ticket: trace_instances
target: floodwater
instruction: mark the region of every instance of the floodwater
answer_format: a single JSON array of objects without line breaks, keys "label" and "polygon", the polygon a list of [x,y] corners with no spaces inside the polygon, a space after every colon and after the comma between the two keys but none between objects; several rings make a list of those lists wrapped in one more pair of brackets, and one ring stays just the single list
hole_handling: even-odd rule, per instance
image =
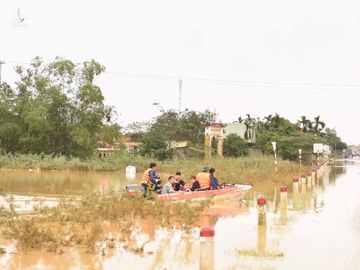
[{"label": "floodwater", "polygon": [[[293,189],[293,185],[289,179],[287,199],[280,199],[279,186],[272,182],[255,183],[254,188],[242,202],[225,202],[217,204],[206,210],[201,219],[201,225],[215,227],[213,269],[249,269],[259,270],[282,269],[359,269],[360,261],[360,162],[341,162],[325,168],[323,176],[309,186],[300,184],[299,191]],[[199,269],[200,246],[199,229],[187,234],[176,229],[168,230],[155,230],[147,220],[138,224],[139,230],[131,233],[132,242],[125,244],[116,244],[115,248],[104,250],[98,254],[87,254],[73,248],[60,255],[43,251],[17,252],[13,244],[4,245],[10,252],[0,256],[0,269],[158,269]],[[94,190],[104,191],[110,188],[121,189],[126,184],[132,182],[116,174],[106,174],[62,172],[25,172],[1,171],[0,176],[1,188],[17,196],[43,196],[82,195],[85,191]],[[258,226],[256,199],[260,193],[267,197],[267,225]]]}]

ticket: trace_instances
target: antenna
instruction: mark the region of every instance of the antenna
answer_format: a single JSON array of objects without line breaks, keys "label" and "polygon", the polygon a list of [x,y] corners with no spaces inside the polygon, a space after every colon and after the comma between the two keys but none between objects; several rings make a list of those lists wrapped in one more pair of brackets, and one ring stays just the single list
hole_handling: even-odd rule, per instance
[{"label": "antenna", "polygon": [[181,101],[182,95],[182,81],[183,83],[182,79],[179,79],[178,83],[179,81],[179,113],[181,113],[181,103],[182,99]]}]

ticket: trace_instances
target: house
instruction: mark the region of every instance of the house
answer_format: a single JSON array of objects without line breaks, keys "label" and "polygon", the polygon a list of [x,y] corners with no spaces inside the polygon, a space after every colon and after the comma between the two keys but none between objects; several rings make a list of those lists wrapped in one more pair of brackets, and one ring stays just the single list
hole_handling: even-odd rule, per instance
[{"label": "house", "polygon": [[224,131],[224,138],[225,138],[231,134],[235,134],[239,136],[243,139],[249,143],[253,143],[252,144],[256,142],[256,137],[255,128],[249,129],[250,137],[247,141],[245,138],[246,127],[244,123],[234,122],[233,123],[229,123],[225,124]]},{"label": "house", "polygon": [[171,141],[169,144],[170,148],[174,149],[176,153],[177,156],[181,156],[183,157],[185,156],[188,145],[187,141]]},{"label": "house", "polygon": [[122,143],[124,144],[126,148],[125,147],[125,152],[130,153],[135,153],[138,149],[138,148],[141,143],[139,142],[133,141],[130,136],[123,136],[121,139]]},{"label": "house", "polygon": [[116,152],[118,150],[119,150],[117,146],[114,144],[110,144],[106,142],[102,141],[97,141],[97,144],[98,146],[96,150],[99,157],[105,157],[110,156]]}]

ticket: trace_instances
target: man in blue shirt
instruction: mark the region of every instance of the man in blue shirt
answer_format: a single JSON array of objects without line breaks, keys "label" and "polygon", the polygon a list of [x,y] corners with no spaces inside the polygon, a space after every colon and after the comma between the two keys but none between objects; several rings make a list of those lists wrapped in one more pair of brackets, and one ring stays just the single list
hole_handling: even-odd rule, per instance
[{"label": "man in blue shirt", "polygon": [[212,188],[213,189],[219,189],[221,188],[216,177],[214,176],[215,170],[214,168],[211,168],[209,172],[210,174],[210,185]]}]

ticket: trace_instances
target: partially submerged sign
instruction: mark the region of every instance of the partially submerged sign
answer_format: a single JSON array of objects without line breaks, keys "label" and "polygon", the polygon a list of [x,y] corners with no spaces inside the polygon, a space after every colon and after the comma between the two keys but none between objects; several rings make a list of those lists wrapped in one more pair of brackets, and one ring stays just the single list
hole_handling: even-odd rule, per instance
[{"label": "partially submerged sign", "polygon": [[321,143],[315,143],[317,144],[313,144],[313,153],[323,153],[324,149],[323,148],[323,144]]}]

